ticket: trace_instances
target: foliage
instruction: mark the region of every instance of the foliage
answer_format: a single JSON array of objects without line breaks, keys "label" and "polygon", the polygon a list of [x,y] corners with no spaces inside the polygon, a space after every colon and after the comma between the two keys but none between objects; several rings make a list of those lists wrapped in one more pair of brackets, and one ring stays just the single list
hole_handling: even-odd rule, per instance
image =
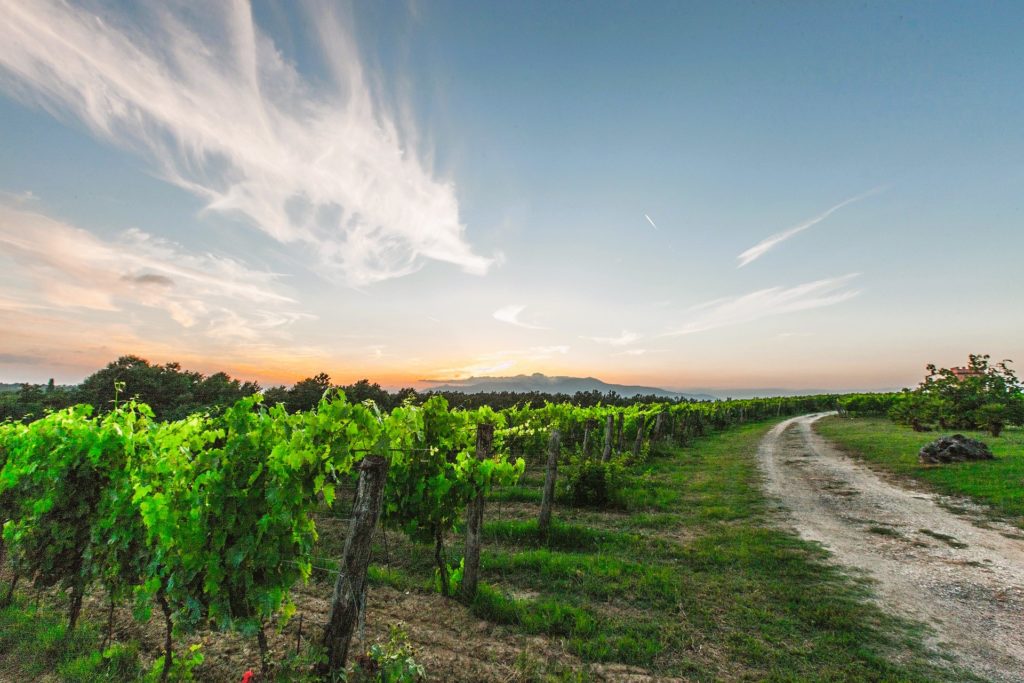
[{"label": "foliage", "polygon": [[868,417],[887,416],[900,395],[893,393],[862,393],[843,396],[836,401],[841,412],[851,417]]},{"label": "foliage", "polygon": [[579,506],[607,506],[619,502],[621,492],[625,483],[625,472],[623,460],[618,458],[606,462],[574,455],[562,470],[560,481],[572,504]]},{"label": "foliage", "polygon": [[100,418],[91,418],[92,406],[82,405],[52,413],[6,437],[5,446],[8,456],[0,475],[0,493],[10,520],[4,526],[4,539],[10,546],[19,570],[34,577],[37,585],[48,586],[59,584],[70,591],[69,628],[74,629],[85,588],[94,576],[93,548],[97,548],[105,559],[109,559],[105,542],[116,542],[121,531],[116,528],[117,519],[111,517],[124,495],[123,481],[138,431],[145,428],[150,414],[147,408],[131,403]]},{"label": "foliage", "polygon": [[156,418],[171,420],[182,418],[197,411],[232,405],[240,399],[259,391],[259,385],[252,382],[243,383],[220,372],[207,377],[198,372],[185,370],[177,363],[157,365],[137,356],[130,355],[121,357],[84,380],[75,391],[74,400],[92,405],[100,412],[107,410],[117,400],[115,385],[123,385],[125,394],[149,406]]},{"label": "foliage", "polygon": [[358,657],[350,672],[351,681],[361,683],[416,683],[426,679],[425,667],[415,661],[415,650],[409,641],[406,631],[399,625],[390,625],[388,639],[383,643],[374,643],[366,653]]},{"label": "foliage", "polygon": [[1014,371],[1009,366],[1010,360],[992,364],[989,356],[971,354],[967,368],[939,369],[933,364],[927,365],[927,376],[914,391],[905,391],[897,397],[890,412],[891,417],[897,422],[910,425],[919,431],[926,430],[928,425],[936,424],[943,429],[987,429],[992,436],[998,436],[1007,424],[1024,424],[1024,390]]},{"label": "foliage", "polygon": [[506,455],[497,450],[488,458],[478,458],[473,447],[476,437],[475,425],[487,422],[502,424],[502,416],[486,408],[475,411],[450,410],[444,397],[434,396],[420,407],[406,405],[392,411],[383,422],[392,445],[391,458],[385,490],[382,515],[384,522],[400,528],[413,540],[435,543],[435,561],[438,567],[440,590],[447,595],[450,583],[447,560],[444,555],[443,538],[451,530],[465,506],[480,492],[486,492],[496,484],[514,482],[523,472],[525,464],[521,459],[512,463]]},{"label": "foliage", "polygon": [[165,677],[164,674],[165,659],[161,657],[155,660],[151,668],[143,678],[144,683],[155,683],[156,681],[169,680],[176,683],[183,682],[188,682],[196,680],[194,670],[205,661],[201,649],[202,645],[194,644],[189,647],[187,658],[178,657],[174,659]]}]

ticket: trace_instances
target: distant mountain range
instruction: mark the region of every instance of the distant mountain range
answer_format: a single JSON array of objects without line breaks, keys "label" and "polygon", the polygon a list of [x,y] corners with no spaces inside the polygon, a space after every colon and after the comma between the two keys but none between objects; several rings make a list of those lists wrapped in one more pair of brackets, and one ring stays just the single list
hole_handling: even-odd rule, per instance
[{"label": "distant mountain range", "polygon": [[653,387],[613,384],[591,377],[547,376],[540,373],[529,375],[520,375],[509,377],[475,377],[459,380],[437,380],[430,389],[438,391],[453,391],[465,393],[498,392],[511,392],[524,393],[535,392],[572,395],[578,392],[586,392],[597,391],[601,393],[615,392],[621,396],[652,395],[659,397],[673,399],[682,398],[694,400],[716,400],[716,397],[705,393],[684,393]]}]

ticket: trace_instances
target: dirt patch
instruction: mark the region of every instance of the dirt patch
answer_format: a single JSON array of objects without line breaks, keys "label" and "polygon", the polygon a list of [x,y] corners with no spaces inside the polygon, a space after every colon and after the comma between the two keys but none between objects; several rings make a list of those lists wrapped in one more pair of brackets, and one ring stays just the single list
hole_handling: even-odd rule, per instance
[{"label": "dirt patch", "polygon": [[[950,651],[977,674],[1001,681],[1024,681],[1024,584],[1024,545],[1014,537],[1020,530],[992,520],[989,512],[974,503],[905,488],[901,483],[887,480],[830,445],[810,428],[813,422],[825,414],[798,417],[778,424],[765,438],[758,452],[767,491],[783,505],[785,519],[806,539],[821,543],[834,554],[834,561],[867,573],[877,581],[878,602],[893,613],[922,621],[935,629],[929,643],[939,655]],[[941,542],[921,543],[921,535]],[[964,513],[952,513],[950,506]]]}]

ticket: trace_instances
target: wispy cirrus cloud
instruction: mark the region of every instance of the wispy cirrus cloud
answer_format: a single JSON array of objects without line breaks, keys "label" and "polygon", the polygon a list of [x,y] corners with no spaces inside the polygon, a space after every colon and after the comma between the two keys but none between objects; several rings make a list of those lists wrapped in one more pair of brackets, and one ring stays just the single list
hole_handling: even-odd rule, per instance
[{"label": "wispy cirrus cloud", "polygon": [[454,264],[470,273],[485,274],[493,260],[477,254],[467,242],[453,183],[438,177],[416,150],[416,131],[403,124],[409,117],[394,115],[369,85],[375,79],[365,71],[350,29],[327,3],[312,6],[308,13],[331,84],[313,88],[253,20],[249,3],[239,0],[191,5],[151,2],[121,13],[99,3],[93,11],[53,0],[2,3],[0,26],[0,84],[7,92],[62,118],[81,121],[96,137],[137,152],[152,164],[157,175],[205,200],[208,211],[238,213],[279,242],[306,244],[320,271],[357,286],[413,273],[429,259]]},{"label": "wispy cirrus cloud", "polygon": [[854,273],[839,277],[819,280],[787,288],[781,287],[767,288],[736,297],[719,299],[691,308],[688,320],[678,327],[660,336],[681,336],[741,324],[768,317],[839,304],[859,295],[860,290],[847,288],[851,281],[860,274]]},{"label": "wispy cirrus cloud", "polygon": [[211,254],[189,252],[178,245],[132,228],[112,240],[104,240],[89,232],[37,212],[0,202],[0,264],[4,265],[0,281],[7,296],[0,300],[0,307],[10,311],[61,311],[84,310],[113,314],[140,308],[163,311],[175,324],[164,331],[185,329],[210,339],[237,340],[257,340],[309,315],[296,311],[297,303],[282,291],[277,274],[255,270],[234,259]]},{"label": "wispy cirrus cloud", "polygon": [[881,186],[847,199],[831,207],[810,219],[765,239],[740,254],[737,258],[739,262],[736,268],[741,268],[756,260],[782,242],[819,223],[840,209],[852,203],[856,202],[885,190],[886,186]]},{"label": "wispy cirrus cloud", "polygon": [[509,324],[528,329],[539,330],[547,329],[547,328],[537,325],[521,321],[519,317],[526,307],[525,305],[513,304],[497,310],[492,314],[495,319]]},{"label": "wispy cirrus cloud", "polygon": [[594,342],[615,347],[627,346],[636,342],[643,338],[642,335],[624,329],[619,336],[613,337],[580,337]]}]

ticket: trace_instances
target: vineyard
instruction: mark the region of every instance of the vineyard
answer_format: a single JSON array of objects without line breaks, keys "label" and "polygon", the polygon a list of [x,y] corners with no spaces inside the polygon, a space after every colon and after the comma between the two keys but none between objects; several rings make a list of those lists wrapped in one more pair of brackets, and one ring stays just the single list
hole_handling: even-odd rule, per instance
[{"label": "vineyard", "polygon": [[[378,520],[386,528],[401,530],[411,543],[433,548],[436,590],[466,603],[477,601],[484,498],[493,488],[519,481],[527,458],[547,463],[537,533],[549,534],[555,497],[580,506],[614,505],[625,464],[644,460],[671,442],[680,443],[742,422],[832,407],[835,397],[579,408],[565,403],[534,408],[456,410],[439,397],[383,413],[371,403],[351,404],[341,392],[329,392],[313,410],[288,414],[282,406],[266,408],[257,393],[217,415],[198,414],[174,421],[157,422],[147,406],[129,400],[100,415],[89,405],[73,406],[25,424],[5,422],[0,429],[0,515],[4,524],[3,548],[12,576],[2,600],[9,604],[20,580],[61,589],[66,596],[68,633],[74,631],[86,593],[101,589],[111,606],[130,604],[139,620],[148,620],[155,606],[166,627],[165,655],[154,663],[151,677],[163,679],[179,675],[187,662],[175,656],[173,636],[201,627],[235,631],[258,642],[265,677],[274,671],[265,631],[285,625],[295,612],[292,589],[310,580],[319,551],[317,517],[338,507],[339,493],[354,494],[344,549],[336,559],[338,570],[330,617],[317,643],[316,675],[328,681],[345,670],[350,639],[364,606],[371,537]],[[453,565],[444,543],[460,523],[466,532],[465,556]]]}]

